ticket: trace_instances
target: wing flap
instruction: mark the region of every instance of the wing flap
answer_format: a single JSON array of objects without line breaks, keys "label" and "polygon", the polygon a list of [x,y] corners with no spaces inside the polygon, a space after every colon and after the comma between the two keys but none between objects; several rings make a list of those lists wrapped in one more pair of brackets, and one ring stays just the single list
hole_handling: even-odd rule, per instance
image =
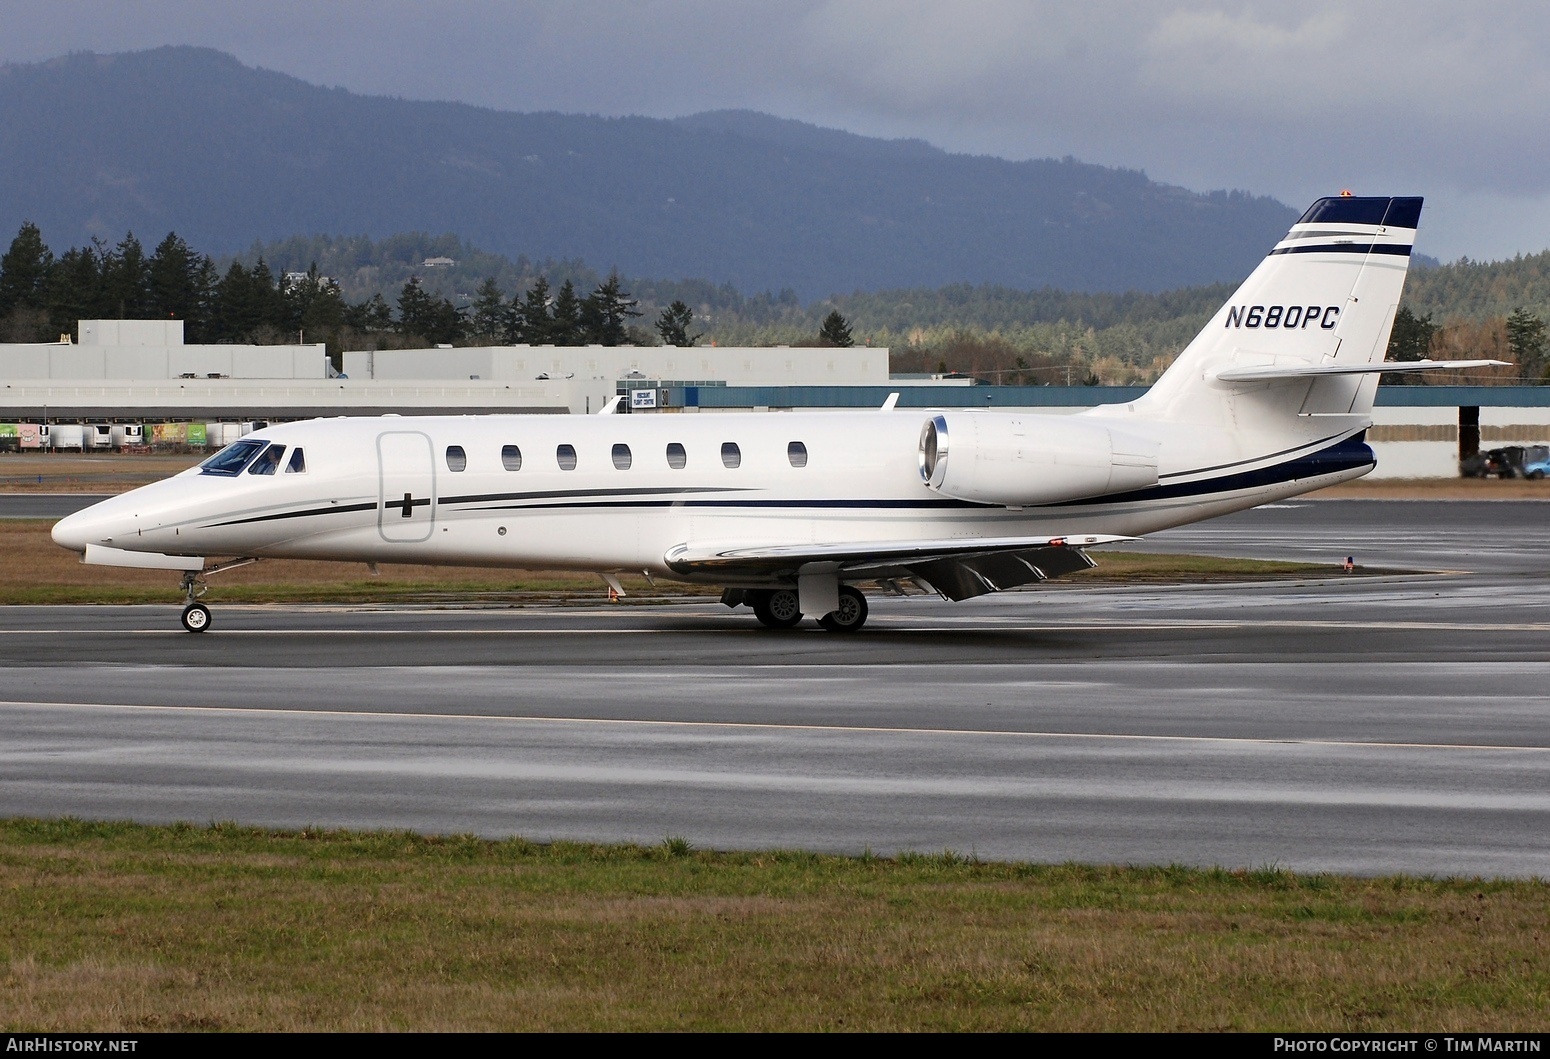
[{"label": "wing flap", "polygon": [[841,542],[818,544],[683,543],[668,550],[664,557],[667,566],[679,573],[740,569],[759,570],[795,569],[809,563],[826,563],[875,565],[1041,548],[1088,547],[1138,540],[1134,537],[1098,534],[1075,534],[1056,536],[986,538],[957,538],[926,540]]},{"label": "wing flap", "polygon": [[1082,549],[1139,539],[1120,535],[1079,534],[1024,538],[994,538],[756,546],[738,545],[684,544],[671,549],[665,557],[668,566],[679,574],[763,578],[789,577],[813,563],[846,578],[892,580],[911,579],[925,583],[943,596],[955,601],[1046,580],[1097,565]]}]

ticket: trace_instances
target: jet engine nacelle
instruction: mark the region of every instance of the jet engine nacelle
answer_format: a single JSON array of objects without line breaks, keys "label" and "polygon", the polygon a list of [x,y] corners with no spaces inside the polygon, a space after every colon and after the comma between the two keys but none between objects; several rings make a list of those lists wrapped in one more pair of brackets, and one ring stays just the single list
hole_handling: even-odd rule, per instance
[{"label": "jet engine nacelle", "polygon": [[952,411],[933,415],[922,427],[918,463],[922,479],[933,490],[957,499],[1017,507],[1083,499],[1154,486],[1158,479],[1158,442],[1130,435],[1085,418],[981,411]]}]

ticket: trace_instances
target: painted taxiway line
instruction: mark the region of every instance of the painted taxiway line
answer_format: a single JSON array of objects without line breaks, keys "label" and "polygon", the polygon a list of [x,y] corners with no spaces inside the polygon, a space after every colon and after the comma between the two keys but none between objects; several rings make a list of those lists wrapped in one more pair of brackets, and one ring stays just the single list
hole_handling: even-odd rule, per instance
[{"label": "painted taxiway line", "polygon": [[1495,744],[1432,743],[1255,737],[1222,737],[1173,735],[881,726],[805,724],[762,722],[563,717],[518,715],[295,709],[268,707],[183,706],[162,704],[88,703],[0,700],[0,709],[87,710],[162,713],[199,713],[241,717],[264,716],[441,722],[448,721],[658,728],[804,732],[819,734],[869,734],[957,736],[1042,740],[1109,741],[1231,746],[1235,745],[1404,750],[1478,751],[1550,753],[1550,746]]},{"label": "painted taxiway line", "polygon": [[[917,618],[874,618],[868,625],[874,632],[885,628],[890,634],[937,635],[946,632],[1114,633],[1204,630],[1356,630],[1470,632],[1550,632],[1550,622],[1488,623],[1449,621],[1383,621],[1380,626],[1369,620],[1297,619],[1263,620],[1181,619],[1138,622],[1107,621],[1027,623],[1015,618],[988,616],[922,625]],[[284,629],[212,629],[209,638],[305,636],[425,637],[486,637],[588,635],[639,635],[681,633],[689,630],[658,625],[643,627],[590,625],[583,627],[457,628],[453,629],[356,627],[352,628],[299,627]],[[0,629],[0,637],[70,636],[82,635],[156,636],[189,635],[174,624],[166,628],[160,623],[155,627],[56,628]],[[814,632],[813,628],[768,631],[749,623],[738,623],[735,616],[724,632],[776,636]],[[678,613],[672,619],[689,617]]]}]

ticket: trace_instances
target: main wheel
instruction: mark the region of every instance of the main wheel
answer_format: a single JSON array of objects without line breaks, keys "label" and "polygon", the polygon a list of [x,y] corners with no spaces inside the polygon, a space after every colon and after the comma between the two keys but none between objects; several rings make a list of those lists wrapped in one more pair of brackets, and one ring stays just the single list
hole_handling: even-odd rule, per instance
[{"label": "main wheel", "polygon": [[820,626],[831,632],[852,632],[860,629],[864,624],[868,615],[868,606],[864,595],[858,590],[850,586],[842,586],[839,591],[839,608],[819,619]]},{"label": "main wheel", "polygon": [[751,595],[750,602],[756,617],[765,627],[776,628],[789,628],[799,623],[803,616],[800,610],[800,600],[796,591],[789,589],[770,590]]},{"label": "main wheel", "polygon": [[185,606],[181,616],[181,621],[187,632],[194,633],[200,633],[208,630],[211,620],[211,613],[208,607],[201,603],[196,602]]},{"label": "main wheel", "polygon": [[1529,473],[1528,477],[1532,480],[1543,480],[1545,477],[1545,471],[1537,469]]}]

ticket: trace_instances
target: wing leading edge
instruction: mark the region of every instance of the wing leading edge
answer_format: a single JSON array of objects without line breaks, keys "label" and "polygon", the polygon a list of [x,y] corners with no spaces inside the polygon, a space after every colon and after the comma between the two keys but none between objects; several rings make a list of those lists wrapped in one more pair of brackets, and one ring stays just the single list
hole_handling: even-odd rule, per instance
[{"label": "wing leading edge", "polygon": [[1114,535],[1069,535],[1054,537],[957,539],[786,545],[707,544],[685,543],[670,549],[664,557],[669,568],[682,575],[713,575],[723,579],[741,576],[761,580],[821,571],[859,580],[917,580],[946,598],[956,601],[1054,578],[1096,565],[1083,548],[1139,539]]}]

